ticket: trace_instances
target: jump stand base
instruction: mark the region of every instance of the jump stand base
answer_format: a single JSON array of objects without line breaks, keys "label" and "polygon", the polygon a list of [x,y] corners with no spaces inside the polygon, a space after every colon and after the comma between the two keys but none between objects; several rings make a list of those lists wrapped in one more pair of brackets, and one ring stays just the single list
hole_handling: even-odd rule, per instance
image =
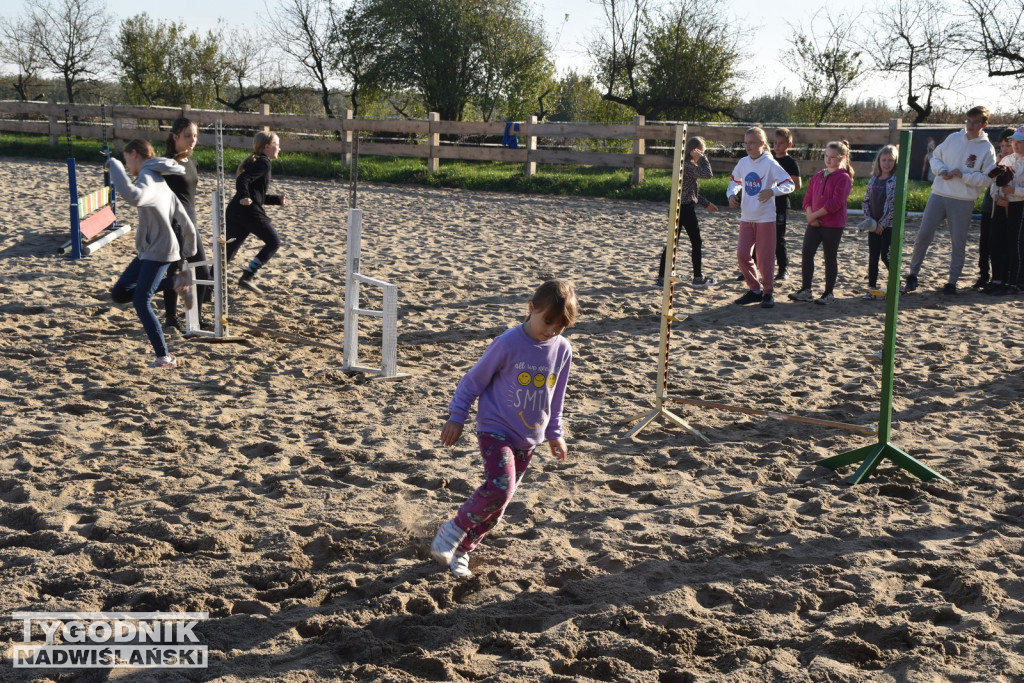
[{"label": "jump stand base", "polygon": [[948,479],[888,442],[880,442],[821,460],[815,464],[833,469],[860,462],[860,467],[854,474],[845,480],[850,484],[859,484],[869,477],[883,460],[888,459],[898,466],[924,481],[935,479],[948,483],[953,483]]}]

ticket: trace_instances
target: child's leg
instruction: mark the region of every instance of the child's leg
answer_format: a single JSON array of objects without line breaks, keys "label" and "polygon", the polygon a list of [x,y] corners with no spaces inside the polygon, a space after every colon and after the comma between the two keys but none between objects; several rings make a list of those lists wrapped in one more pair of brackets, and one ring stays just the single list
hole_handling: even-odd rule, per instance
[{"label": "child's leg", "polygon": [[882,261],[888,270],[890,267],[890,253],[892,234],[892,228],[886,228],[880,236],[880,256]]},{"label": "child's leg", "polygon": [[992,218],[989,212],[983,210],[980,221],[978,250],[979,248],[979,279],[986,280],[990,279],[991,271],[990,272],[991,252],[992,246],[991,239],[992,231],[991,227],[992,223]]},{"label": "child's leg", "polygon": [[758,256],[756,262],[761,275],[762,288],[765,293],[773,293],[776,244],[776,222],[755,223],[755,243]]},{"label": "child's leg", "polygon": [[833,294],[838,275],[838,251],[844,228],[821,228],[825,268],[825,294]]},{"label": "child's leg", "polygon": [[252,262],[249,267],[254,273],[261,265],[266,265],[278,250],[280,246],[280,239],[278,234],[272,223],[269,220],[257,222],[252,228],[252,233],[265,243],[253,261],[260,264],[254,268]]},{"label": "child's leg", "polygon": [[748,288],[752,291],[761,291],[761,286],[757,277],[756,265],[752,254],[756,236],[756,223],[741,221],[739,231],[737,250],[737,262]]},{"label": "child's leg", "polygon": [[[676,224],[673,238],[674,242],[674,249],[678,250],[678,240],[683,220],[683,208],[686,205],[681,205],[679,219]],[[659,262],[659,267],[658,278],[663,278],[667,267],[666,261],[667,255],[667,247],[663,247],[663,248]]]},{"label": "child's leg", "polygon": [[873,289],[877,288],[877,283],[879,271],[879,260],[881,253],[881,246],[882,236],[870,231],[868,235],[869,256],[868,271],[868,284],[869,288]]},{"label": "child's leg", "polygon": [[513,449],[509,441],[500,435],[479,434],[479,442],[484,466],[485,482],[477,488],[456,514],[455,522],[458,527],[468,533],[458,547],[458,552],[469,552],[476,548],[484,537],[499,521],[512,498],[532,457],[533,451]]},{"label": "child's leg", "polygon": [[909,266],[909,274],[918,275],[938,227],[942,220],[947,218],[947,211],[946,198],[932,193],[927,200],[920,227],[914,243]]},{"label": "child's leg", "polygon": [[776,213],[776,258],[780,275],[786,275],[788,272],[788,267],[789,263],[785,239],[785,235],[787,226],[787,210],[783,210]]},{"label": "child's leg", "polygon": [[693,270],[693,277],[697,278],[702,276],[702,240],[695,208],[693,204],[684,204],[681,208],[680,221],[687,234],[691,244],[691,258]]},{"label": "child's leg", "polygon": [[138,277],[133,297],[133,305],[142,324],[157,357],[169,356],[162,329],[150,302],[155,292],[161,289],[161,285],[166,282],[164,277],[170,264],[166,263],[144,260],[139,261]]},{"label": "child's leg", "polygon": [[801,290],[811,290],[814,272],[814,260],[817,249],[821,242],[821,235],[822,227],[807,226],[802,247],[802,257],[801,269],[802,279]]}]

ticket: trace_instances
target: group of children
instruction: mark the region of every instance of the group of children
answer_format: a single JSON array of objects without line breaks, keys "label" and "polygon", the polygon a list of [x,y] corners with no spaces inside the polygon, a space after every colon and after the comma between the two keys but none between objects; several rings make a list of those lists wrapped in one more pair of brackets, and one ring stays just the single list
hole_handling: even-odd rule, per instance
[{"label": "group of children", "polygon": [[[182,116],[173,122],[166,143],[166,157],[158,157],[149,141],[137,139],[125,144],[123,164],[113,157],[106,161],[116,193],[129,204],[138,208],[139,226],[136,232],[136,255],[111,289],[112,300],[119,303],[132,303],[147,335],[156,357],[149,367],[157,369],[174,369],[178,363],[168,350],[164,329],[181,328],[177,312],[179,294],[184,299],[186,308],[192,308],[192,272],[186,263],[194,263],[198,279],[209,281],[210,273],[203,244],[197,233],[196,194],[199,173],[193,155],[198,138],[198,126]],[[257,271],[274,255],[281,243],[263,205],[284,204],[284,196],[269,194],[270,161],[277,157],[280,145],[278,135],[261,131],[255,136],[253,153],[238,167],[235,193],[226,210],[227,258],[231,260],[249,234],[254,234],[264,242],[263,248],[242,272],[240,284],[256,294],[263,293],[252,281]],[[166,325],[161,326],[150,301],[158,290],[164,294]],[[202,305],[208,301],[212,290],[209,286],[195,285],[202,326]]]},{"label": "group of children", "polygon": [[[740,227],[736,253],[741,276],[749,290],[734,302],[741,305],[758,303],[763,309],[775,306],[774,281],[787,279],[789,263],[785,239],[790,194],[801,187],[799,165],[788,153],[793,144],[792,132],[783,127],[775,130],[774,157],[770,154],[766,131],[759,127],[751,127],[744,134],[745,156],[734,166],[726,192],[731,207],[740,209]],[[850,161],[849,144],[845,141],[832,141],[826,146],[823,169],[812,176],[802,203],[807,222],[801,253],[801,287],[788,295],[793,301],[813,301],[824,306],[835,301],[834,290],[838,274],[838,249],[847,220],[847,205],[854,173]],[[865,220],[861,227],[869,231],[869,290],[862,298],[876,299],[879,259],[888,267],[895,198],[897,149],[894,145],[885,145],[876,156],[863,205]],[[711,177],[710,165],[704,155],[705,141],[698,136],[687,141],[683,174],[680,216],[676,239],[684,227],[690,239],[693,268],[692,286],[702,287],[716,283],[704,273],[701,253],[702,241],[694,207],[697,202],[714,212],[718,209],[698,192],[699,179]],[[824,290],[820,297],[813,296],[814,259],[819,246],[823,250],[825,265]],[[665,266],[663,252],[656,286],[662,286]],[[776,261],[779,269],[778,275],[773,274]]]}]

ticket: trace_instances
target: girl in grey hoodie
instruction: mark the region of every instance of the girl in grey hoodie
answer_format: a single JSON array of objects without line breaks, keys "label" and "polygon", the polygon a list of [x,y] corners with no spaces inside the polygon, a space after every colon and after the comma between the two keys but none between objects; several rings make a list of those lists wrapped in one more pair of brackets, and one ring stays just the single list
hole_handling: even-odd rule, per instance
[{"label": "girl in grey hoodie", "polygon": [[[138,253],[122,274],[110,293],[116,303],[132,302],[156,355],[156,359],[149,367],[172,370],[178,362],[169,354],[162,328],[150,302],[156,291],[176,290],[187,299],[190,294],[191,276],[189,269],[183,268],[171,278],[166,276],[169,266],[194,254],[196,250],[197,233],[193,222],[180,202],[164,181],[163,175],[183,175],[186,170],[177,162],[157,156],[148,140],[134,139],[125,146],[125,165],[112,158],[108,162],[111,179],[117,193],[129,204],[138,208],[138,226],[135,245]],[[172,227],[173,220],[181,227],[182,244],[180,249]],[[137,177],[132,182],[127,173]]]}]

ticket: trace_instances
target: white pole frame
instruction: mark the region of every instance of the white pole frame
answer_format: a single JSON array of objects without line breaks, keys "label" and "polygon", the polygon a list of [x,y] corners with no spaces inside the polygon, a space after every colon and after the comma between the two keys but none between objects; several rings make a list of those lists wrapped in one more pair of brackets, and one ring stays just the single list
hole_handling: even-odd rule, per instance
[{"label": "white pole frame", "polygon": [[[404,376],[397,372],[397,285],[360,274],[362,209],[352,208],[348,212],[343,349],[343,370],[372,373],[385,378]],[[358,357],[358,319],[360,315],[382,318],[381,368],[374,368],[360,365]],[[360,283],[382,288],[383,301],[381,310],[359,308]]]}]

